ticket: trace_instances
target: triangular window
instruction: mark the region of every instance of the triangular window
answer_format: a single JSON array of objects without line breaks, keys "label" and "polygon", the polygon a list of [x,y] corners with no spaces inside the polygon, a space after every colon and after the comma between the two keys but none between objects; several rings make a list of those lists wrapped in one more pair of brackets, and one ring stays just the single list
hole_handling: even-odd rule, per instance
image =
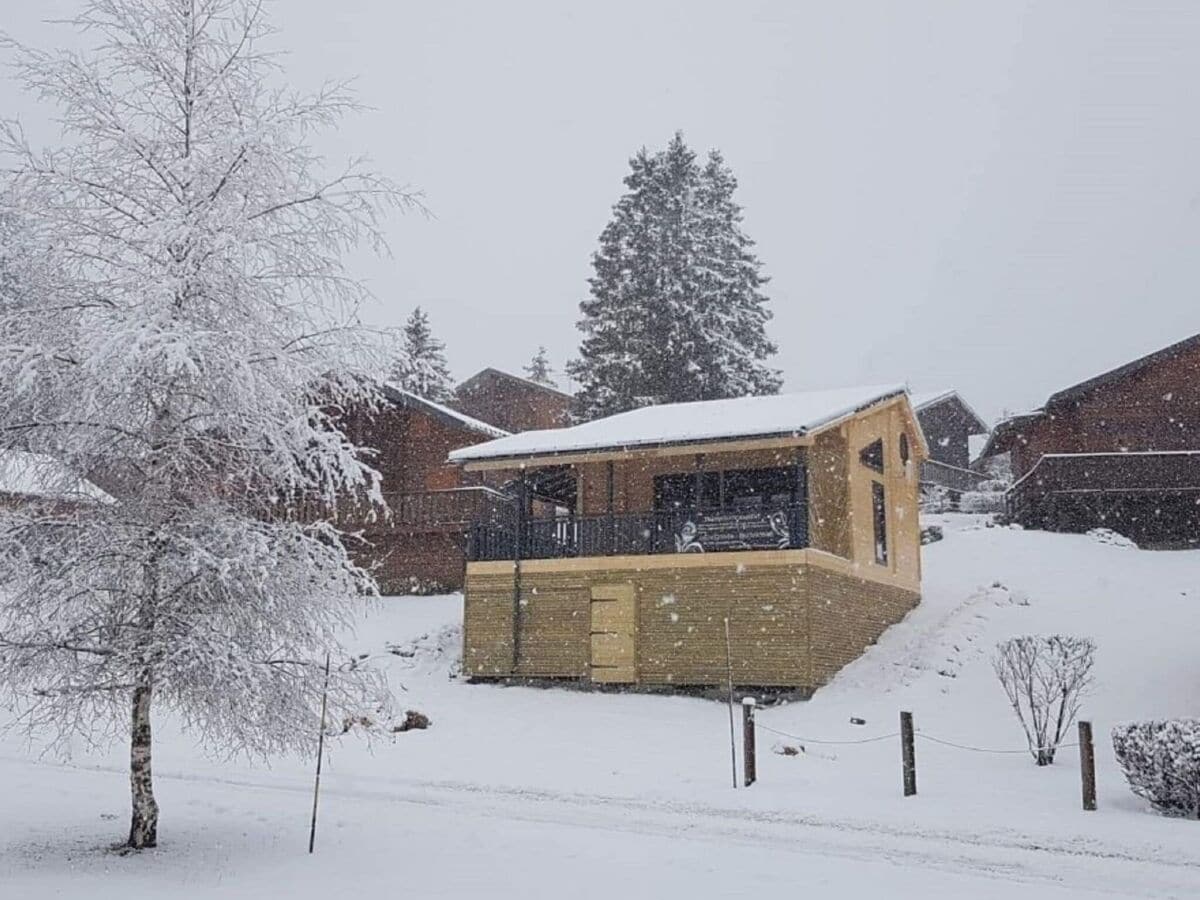
[{"label": "triangular window", "polygon": [[884,461],[883,442],[881,438],[864,447],[860,452],[860,460],[862,464],[878,472],[883,472],[884,468]]}]

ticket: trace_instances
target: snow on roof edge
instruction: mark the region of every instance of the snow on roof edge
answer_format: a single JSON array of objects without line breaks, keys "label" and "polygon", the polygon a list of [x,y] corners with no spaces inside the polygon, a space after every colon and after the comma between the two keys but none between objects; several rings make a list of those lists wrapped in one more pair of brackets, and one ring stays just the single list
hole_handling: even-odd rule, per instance
[{"label": "snow on roof edge", "polygon": [[384,387],[408,399],[427,406],[441,414],[460,422],[463,426],[497,439],[510,436],[511,433],[499,427],[467,415],[448,406],[421,396],[401,387],[393,382],[384,382]]},{"label": "snow on roof edge", "polygon": [[[828,426],[887,399],[908,393],[902,383],[797,393],[690,402],[643,407],[566,428],[520,432],[509,437],[455,450],[448,455],[450,462],[527,458],[577,452],[626,449],[729,439],[809,433]],[[786,421],[781,415],[795,415]]]}]

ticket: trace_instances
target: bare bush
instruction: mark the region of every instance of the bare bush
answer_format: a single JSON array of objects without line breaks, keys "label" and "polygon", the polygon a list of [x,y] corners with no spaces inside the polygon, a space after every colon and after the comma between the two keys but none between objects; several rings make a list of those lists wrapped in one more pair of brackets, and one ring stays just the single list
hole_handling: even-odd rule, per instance
[{"label": "bare bush", "polygon": [[1039,766],[1052,764],[1057,749],[1077,715],[1081,698],[1090,686],[1095,644],[1090,639],[1064,635],[1016,637],[999,644],[992,663],[1025,733],[1030,751]]},{"label": "bare bush", "polygon": [[1174,720],[1139,722],[1117,726],[1112,733],[1115,755],[1134,793],[1150,802],[1155,808],[1168,815],[1200,819],[1200,719],[1178,719]]}]

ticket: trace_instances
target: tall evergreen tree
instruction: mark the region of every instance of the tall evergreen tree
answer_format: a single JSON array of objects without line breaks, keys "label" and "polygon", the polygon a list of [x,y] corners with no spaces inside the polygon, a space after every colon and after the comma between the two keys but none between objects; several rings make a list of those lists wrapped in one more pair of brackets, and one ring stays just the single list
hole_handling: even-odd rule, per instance
[{"label": "tall evergreen tree", "polygon": [[528,365],[523,368],[529,380],[554,388],[554,381],[551,374],[547,350],[545,346],[539,346],[538,351]]},{"label": "tall evergreen tree", "polygon": [[402,348],[391,372],[391,380],[404,389],[424,398],[439,402],[447,400],[452,395],[453,382],[445,356],[445,344],[433,336],[427,315],[418,305],[407,320],[403,330]]},{"label": "tall evergreen tree", "polygon": [[751,241],[741,228],[742,210],[733,198],[737,180],[715,151],[702,166],[677,132],[665,150],[652,154],[643,148],[631,159],[625,194],[618,200],[594,258],[589,298],[582,302],[579,328],[584,334],[579,358],[568,364],[568,372],[581,383],[574,415],[582,420],[653,404],[778,392],[781,383],[778,373],[764,362],[777,351],[764,332],[771,315],[762,289],[766,282]]}]

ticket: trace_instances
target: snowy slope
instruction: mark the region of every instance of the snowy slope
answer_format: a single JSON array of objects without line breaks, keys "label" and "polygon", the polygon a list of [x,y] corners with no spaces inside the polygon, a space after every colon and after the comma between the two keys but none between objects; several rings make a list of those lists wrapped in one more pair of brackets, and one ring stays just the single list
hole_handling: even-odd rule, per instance
[{"label": "snowy slope", "polygon": [[[1153,553],[1104,544],[1090,538],[981,527],[981,519],[947,517],[947,538],[926,548],[924,603],[812,700],[762,711],[758,786],[731,790],[726,708],[705,700],[465,684],[455,679],[460,598],[395,598],[364,619],[356,640],[363,650],[383,654],[400,706],[429,714],[433,728],[383,739],[370,751],[355,739],[336,740],[327,766],[318,857],[304,857],[310,762],[281,759],[268,768],[202,758],[163,721],[156,767],[164,809],[161,847],[152,863],[112,859],[95,848],[120,836],[127,805],[122,749],[98,756],[78,752],[70,769],[44,761],[10,737],[0,748],[0,883],[72,893],[98,884],[101,896],[125,896],[183,880],[200,895],[247,896],[269,884],[311,897],[350,887],[403,890],[417,896],[472,896],[488,885],[510,885],[498,896],[552,896],[565,885],[581,897],[689,890],[701,897],[727,894],[744,885],[764,892],[825,885],[841,896],[889,885],[903,896],[1009,896],[1020,882],[1032,896],[1188,896],[1200,892],[1200,852],[1193,823],[1162,819],[1129,793],[1112,759],[1107,728],[1127,718],[1200,714],[1200,659],[1194,641],[1200,613],[1200,552]],[[1091,635],[1098,642],[1096,689],[1083,708],[1097,728],[1100,810],[1081,812],[1075,750],[1064,750],[1056,766],[1039,770],[1023,752],[975,752],[932,743],[932,737],[989,751],[1021,750],[1024,739],[989,666],[990,647],[1010,635],[1058,630]],[[918,797],[900,797],[899,745],[893,734],[900,709],[913,710],[918,728]],[[771,748],[803,744],[805,753],[782,757]],[[48,785],[63,792],[47,804],[40,794]],[[815,742],[874,739],[846,745]]]}]

